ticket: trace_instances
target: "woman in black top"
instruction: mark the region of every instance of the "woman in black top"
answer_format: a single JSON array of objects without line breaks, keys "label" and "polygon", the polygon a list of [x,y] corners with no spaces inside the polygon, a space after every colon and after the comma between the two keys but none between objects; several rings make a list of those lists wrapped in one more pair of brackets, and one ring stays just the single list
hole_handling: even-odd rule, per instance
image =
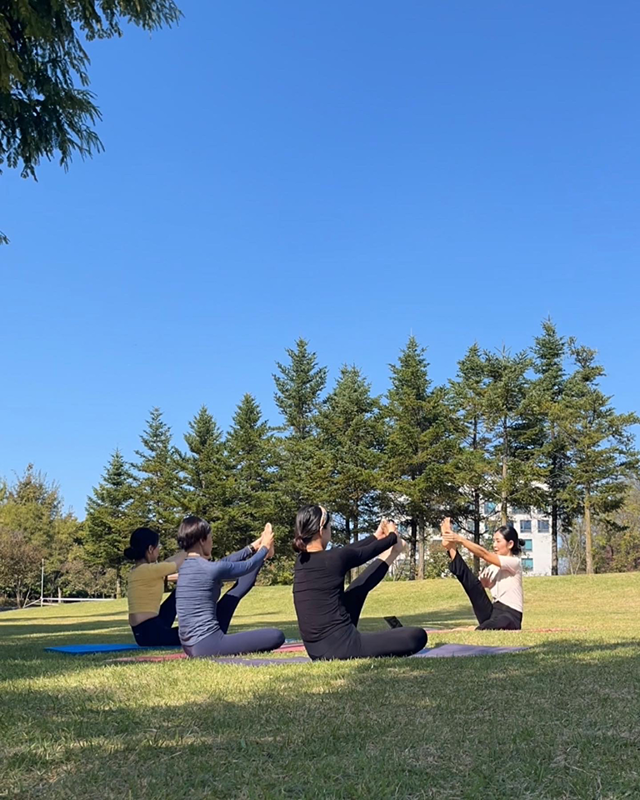
[{"label": "woman in black top", "polygon": [[[367,657],[406,656],[419,652],[427,643],[427,634],[423,629],[402,627],[375,633],[360,633],[357,628],[360,615],[368,593],[384,578],[390,565],[402,550],[403,544],[395,532],[395,525],[388,535],[383,524],[374,535],[346,546],[326,549],[331,539],[331,527],[329,513],[319,505],[305,507],[298,512],[295,525],[294,548],[299,554],[295,564],[293,594],[300,632],[310,659],[345,659]],[[372,558],[376,559],[344,590],[344,577],[349,570],[361,566]]]}]

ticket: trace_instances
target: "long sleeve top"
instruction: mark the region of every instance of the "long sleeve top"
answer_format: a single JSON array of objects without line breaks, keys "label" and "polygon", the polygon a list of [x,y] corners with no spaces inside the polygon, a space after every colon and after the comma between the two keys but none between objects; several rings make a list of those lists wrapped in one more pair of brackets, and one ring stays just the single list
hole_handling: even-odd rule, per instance
[{"label": "long sleeve top", "polygon": [[391,547],[397,542],[397,536],[394,532],[381,539],[370,536],[346,546],[315,552],[299,554],[295,564],[293,594],[298,623],[302,638],[306,642],[318,642],[340,629],[354,627],[351,619],[344,605],[344,579],[347,572],[351,569],[362,565]]}]

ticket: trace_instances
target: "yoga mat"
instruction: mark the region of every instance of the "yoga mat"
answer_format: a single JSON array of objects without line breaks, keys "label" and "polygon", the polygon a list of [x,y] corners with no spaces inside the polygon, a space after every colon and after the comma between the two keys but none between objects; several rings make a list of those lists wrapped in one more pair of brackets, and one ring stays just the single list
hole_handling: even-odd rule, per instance
[{"label": "yoga mat", "polygon": [[175,646],[157,647],[141,647],[134,643],[125,643],[121,644],[103,644],[67,645],[48,647],[44,649],[49,652],[55,652],[74,655],[90,654],[108,652],[115,652],[133,650],[174,649],[179,649]]},{"label": "yoga mat", "polygon": [[[134,650],[139,651],[163,649],[168,649],[181,650],[180,646],[164,646],[142,647],[134,643],[123,643],[119,644],[105,644],[65,645],[49,647],[44,649],[49,652],[55,652],[72,655],[93,654],[107,652],[118,652]],[[280,648],[280,651],[297,651],[304,650],[304,646],[301,642],[294,640],[287,640],[284,645]],[[182,658],[187,657],[183,652],[179,652],[170,656],[150,657],[140,657],[140,660],[147,658],[154,660],[157,658],[163,659],[176,658]]]},{"label": "yoga mat", "polygon": [[[466,657],[488,655],[499,655],[527,650],[529,647],[482,646],[455,644],[449,644],[423,650],[411,657],[420,658]],[[310,663],[310,659],[305,656],[295,656],[284,658],[252,658],[240,656],[235,657],[213,657],[206,659],[222,664],[232,664],[248,666],[262,666]],[[131,657],[114,659],[107,663],[124,663],[161,662],[186,658],[184,653],[154,656]]]},{"label": "yoga mat", "polygon": [[485,646],[468,645],[460,644],[445,644],[434,648],[426,649],[416,654],[412,657],[421,658],[434,658],[457,657],[492,655],[501,655],[507,653],[517,652],[529,649],[528,647]]}]

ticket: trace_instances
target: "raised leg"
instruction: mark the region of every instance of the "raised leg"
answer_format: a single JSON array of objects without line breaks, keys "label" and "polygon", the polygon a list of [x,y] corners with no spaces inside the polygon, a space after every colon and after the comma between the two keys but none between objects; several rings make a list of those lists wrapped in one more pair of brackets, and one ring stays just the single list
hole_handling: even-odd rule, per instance
[{"label": "raised leg", "polygon": [[167,597],[161,605],[160,607],[158,616],[166,626],[170,628],[174,623],[176,616],[176,594],[174,589]]},{"label": "raised leg", "polygon": [[387,573],[389,568],[387,563],[376,558],[358,577],[351,582],[344,595],[344,604],[349,614],[354,625],[357,626],[364,603],[369,592],[374,588],[383,580]]},{"label": "raised leg", "polygon": [[240,601],[254,586],[260,566],[255,569],[255,570],[239,579],[224,595],[217,604],[217,617],[221,630],[226,634],[229,628],[230,623],[234,613]]},{"label": "raised leg", "polygon": [[476,617],[480,625],[489,620],[493,612],[493,605],[484,588],[478,579],[469,568],[460,554],[456,551],[450,563],[450,570],[459,580],[471,602]]}]

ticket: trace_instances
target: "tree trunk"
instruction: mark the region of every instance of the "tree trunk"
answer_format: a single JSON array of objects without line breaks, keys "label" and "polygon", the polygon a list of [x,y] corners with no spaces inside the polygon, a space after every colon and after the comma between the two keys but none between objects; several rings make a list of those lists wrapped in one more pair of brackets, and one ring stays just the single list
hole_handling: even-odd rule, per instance
[{"label": "tree trunk", "polygon": [[586,573],[590,575],[594,573],[593,565],[592,544],[592,533],[591,518],[590,497],[588,489],[585,495],[584,510],[585,536]]},{"label": "tree trunk", "polygon": [[116,571],[116,599],[121,599],[122,595],[122,587],[121,576],[119,568]]},{"label": "tree trunk", "polygon": [[417,522],[415,518],[411,518],[410,523],[410,553],[409,576],[409,580],[415,580],[415,575],[417,548]]},{"label": "tree trunk", "polygon": [[552,504],[551,515],[552,518],[551,523],[551,570],[552,575],[558,575],[558,519],[559,515],[558,504],[554,501]]},{"label": "tree trunk", "polygon": [[422,525],[420,528],[419,542],[418,553],[418,580],[424,580],[425,554],[425,530]]},{"label": "tree trunk", "polygon": [[[352,543],[351,521],[348,517],[345,517],[345,534],[347,543]],[[350,584],[353,577],[352,570],[348,570],[347,574],[347,578]]]},{"label": "tree trunk", "polygon": [[[475,490],[474,495],[474,526],[473,537],[474,543],[479,545],[481,540],[481,519],[480,506],[481,500],[479,491]],[[473,560],[473,570],[476,575],[480,572],[480,561],[479,557],[474,555]]]},{"label": "tree trunk", "polygon": [[508,436],[506,418],[503,423],[503,444],[502,467],[502,479],[501,502],[501,523],[504,527],[508,521],[508,499],[506,482],[508,471]]},{"label": "tree trunk", "polygon": [[62,602],[62,593],[61,588],[58,584],[58,590],[57,588],[58,596],[58,604],[61,604]]}]

